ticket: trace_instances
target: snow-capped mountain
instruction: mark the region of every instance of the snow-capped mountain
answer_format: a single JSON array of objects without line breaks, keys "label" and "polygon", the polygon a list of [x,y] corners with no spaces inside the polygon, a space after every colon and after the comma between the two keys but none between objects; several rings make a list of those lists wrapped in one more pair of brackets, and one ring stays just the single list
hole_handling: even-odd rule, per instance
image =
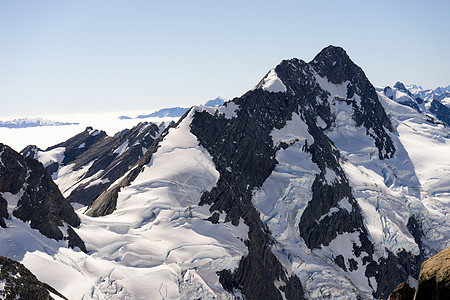
[{"label": "snow-capped mountain", "polygon": [[104,131],[100,131],[89,127],[84,131],[66,141],[50,147],[44,151],[34,146],[28,146],[20,152],[25,156],[34,158],[41,162],[58,185],[64,196],[69,202],[84,205],[90,205],[97,196],[125,173],[134,165],[166,127],[166,123],[162,122],[158,124],[144,122],[139,124],[131,129],[126,129],[112,136],[108,136]]},{"label": "snow-capped mountain", "polygon": [[418,86],[413,84],[411,85],[407,85],[406,88],[416,97],[429,101],[436,99],[443,96],[443,95],[448,98],[450,93],[450,84],[446,87],[438,87],[435,89],[424,89],[420,86]]},{"label": "snow-capped mountain", "polygon": [[403,83],[397,82],[392,89],[388,86],[384,88],[377,88],[378,92],[381,92],[390,99],[400,104],[412,107],[414,110],[427,114],[432,122],[436,121],[440,121],[450,126],[450,92],[445,92],[445,89],[439,88],[430,92],[423,99],[423,95],[414,88],[412,88],[412,91],[405,87]]},{"label": "snow-capped mountain", "polygon": [[[359,67],[353,63],[342,48],[329,46],[308,63],[298,59],[285,60],[271,70],[251,91],[218,107],[195,106],[156,136],[146,152],[131,167],[121,169],[121,176],[111,180],[89,207],[77,210],[81,225],[74,230],[84,242],[88,253],[60,247],[58,243],[41,235],[41,247],[14,236],[8,228],[0,232],[0,245],[14,239],[16,249],[23,249],[24,256],[17,258],[39,278],[70,299],[235,299],[367,299],[385,297],[402,281],[417,282],[421,261],[450,245],[449,203],[450,199],[450,127],[429,117],[432,110],[420,104],[397,84],[394,88],[376,90]],[[64,157],[51,153],[56,147],[45,152],[32,150],[33,156],[45,163],[45,155],[54,157],[60,174]],[[93,165],[102,159],[102,153],[92,152]],[[88,147],[78,140],[71,149]],[[88,140],[94,132],[89,128],[85,134]],[[122,146],[118,141],[112,153]],[[21,198],[17,192],[10,197]]]},{"label": "snow-capped mountain", "polygon": [[42,126],[54,126],[75,125],[79,123],[60,122],[39,118],[20,118],[22,119],[17,119],[6,121],[0,121],[0,127],[15,128],[39,127]]}]

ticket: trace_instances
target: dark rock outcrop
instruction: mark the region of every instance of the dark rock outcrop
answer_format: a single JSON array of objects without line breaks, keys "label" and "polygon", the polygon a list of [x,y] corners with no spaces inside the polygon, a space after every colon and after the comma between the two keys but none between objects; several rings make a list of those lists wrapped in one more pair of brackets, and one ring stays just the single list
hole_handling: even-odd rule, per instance
[{"label": "dark rock outcrop", "polygon": [[450,248],[447,248],[429,259],[422,264],[420,274],[419,281],[414,300],[440,300],[449,299],[450,295]]},{"label": "dark rock outcrop", "polygon": [[434,114],[436,118],[443,122],[449,126],[450,126],[450,108],[447,107],[437,100],[432,100],[429,108],[430,112]]},{"label": "dark rock outcrop", "polygon": [[131,165],[128,173],[124,172],[124,178],[123,178],[113,186],[103,190],[95,199],[88,209],[86,213],[87,215],[95,217],[107,215],[112,213],[116,208],[118,194],[122,188],[129,186],[142,170],[145,165],[149,163],[153,155],[157,150],[159,146],[159,142],[163,140],[168,133],[170,128],[176,127],[182,119],[182,117],[179,122],[175,123],[170,123],[168,127],[156,138],[145,153],[145,154],[141,156],[134,166]]},{"label": "dark rock outcrop", "polygon": [[8,205],[6,200],[2,197],[0,195],[0,226],[4,228],[6,228],[6,224],[4,219],[9,217],[9,214],[7,208]]},{"label": "dark rock outcrop", "polygon": [[[274,156],[276,151],[270,133],[273,128],[282,128],[290,114],[295,110],[295,103],[284,94],[267,93],[261,90],[254,90],[233,101],[240,106],[237,118],[228,119],[219,115],[212,115],[205,111],[195,113],[191,125],[191,132],[196,135],[201,145],[206,148],[212,157],[220,176],[218,183],[210,192],[203,195],[200,204],[211,204],[211,211],[226,212],[226,220],[237,226],[242,220],[249,226],[248,243],[249,254],[241,260],[239,267],[235,272],[223,271],[219,273],[221,282],[228,291],[240,290],[249,299],[283,299],[280,291],[274,284],[275,280],[284,282],[283,289],[294,299],[303,299],[303,289],[297,277],[288,275],[281,264],[271,251],[270,246],[273,242],[268,229],[262,222],[257,211],[251,201],[253,187],[260,187],[273,170],[276,163]],[[279,100],[284,97],[284,101]]]},{"label": "dark rock outcrop", "polygon": [[[30,221],[30,227],[36,229],[42,234],[50,238],[57,240],[65,239],[62,231],[57,227],[64,226],[64,222],[69,226],[78,227],[81,221],[74,211],[72,207],[61,194],[58,188],[49,175],[41,163],[31,158],[25,158],[6,145],[0,144],[0,193],[8,192],[17,197],[17,204],[13,211],[13,216],[25,222]],[[74,231],[69,237],[71,246],[78,246],[82,249],[85,249],[84,244]]]},{"label": "dark rock outcrop", "polygon": [[414,300],[415,288],[411,288],[408,283],[409,282],[403,282],[396,288],[394,290],[390,295],[388,299],[389,300]]},{"label": "dark rock outcrop", "polygon": [[[85,205],[91,205],[93,201],[115,181],[126,173],[143,155],[163,129],[165,125],[157,126],[156,124],[144,122],[137,125],[131,129],[126,129],[110,137],[103,131],[94,130],[90,126],[83,132],[75,136],[64,142],[60,143],[45,150],[47,152],[60,147],[64,148],[64,159],[60,162],[55,162],[51,163],[46,166],[48,172],[56,179],[59,168],[73,164],[72,170],[77,171],[84,167],[89,166],[87,171],[75,184],[83,180],[80,184],[67,195],[68,202],[76,202]],[[37,151],[42,151],[33,146],[29,146],[20,152],[25,156],[37,158]]]},{"label": "dark rock outcrop", "polygon": [[3,286],[0,290],[0,299],[26,299],[47,300],[54,299],[50,296],[50,292],[64,299],[68,299],[47,284],[40,281],[24,266],[19,262],[0,256],[0,280],[3,284]]}]

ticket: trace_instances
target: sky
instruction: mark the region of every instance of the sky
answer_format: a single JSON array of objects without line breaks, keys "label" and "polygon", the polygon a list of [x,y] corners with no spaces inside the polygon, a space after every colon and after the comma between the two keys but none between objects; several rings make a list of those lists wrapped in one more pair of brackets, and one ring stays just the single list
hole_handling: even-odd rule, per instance
[{"label": "sky", "polygon": [[84,0],[70,1],[0,0],[0,116],[42,115],[56,113],[145,110],[167,107],[200,104],[220,96],[230,98],[238,97],[254,87],[265,74],[282,60],[296,57],[309,62],[324,46],[335,45],[343,47],[353,61],[361,67],[374,85],[394,85],[396,81],[421,85],[425,88],[450,85],[450,30],[450,1],[263,1],[198,1]]}]

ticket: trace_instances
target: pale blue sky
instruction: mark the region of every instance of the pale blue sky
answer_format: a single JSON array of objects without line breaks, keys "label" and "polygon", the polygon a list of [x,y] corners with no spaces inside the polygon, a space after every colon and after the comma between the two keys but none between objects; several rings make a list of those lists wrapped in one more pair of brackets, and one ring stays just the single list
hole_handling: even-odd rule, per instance
[{"label": "pale blue sky", "polygon": [[361,66],[374,85],[392,85],[398,80],[431,88],[450,84],[450,34],[449,1],[195,1],[82,0],[72,1],[0,0],[0,100],[2,104],[1,116],[14,115],[99,111],[134,110],[173,106],[191,106],[219,96],[231,98],[241,95],[258,83],[268,70],[284,59],[295,57],[309,61],[323,48],[331,44],[344,47],[354,62]]}]

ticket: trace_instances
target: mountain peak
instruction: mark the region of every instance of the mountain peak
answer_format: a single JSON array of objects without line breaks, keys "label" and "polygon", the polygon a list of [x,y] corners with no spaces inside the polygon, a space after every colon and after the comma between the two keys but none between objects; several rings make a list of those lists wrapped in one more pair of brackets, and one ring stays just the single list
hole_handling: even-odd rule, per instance
[{"label": "mountain peak", "polygon": [[321,51],[309,64],[322,77],[327,77],[330,82],[336,84],[340,84],[347,80],[350,80],[361,75],[365,79],[365,76],[361,68],[359,67],[352,61],[343,48],[336,46],[328,46]]}]

